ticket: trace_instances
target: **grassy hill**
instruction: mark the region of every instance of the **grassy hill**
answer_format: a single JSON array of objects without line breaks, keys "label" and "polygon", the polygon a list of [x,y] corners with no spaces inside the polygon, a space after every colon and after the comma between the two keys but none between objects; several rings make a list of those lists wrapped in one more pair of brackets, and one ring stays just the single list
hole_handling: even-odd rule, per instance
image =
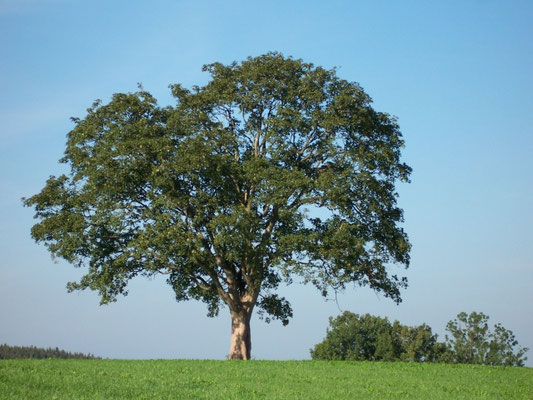
[{"label": "grassy hill", "polygon": [[0,360],[0,399],[229,399],[470,399],[533,399],[533,369],[520,367],[502,367],[409,363],[298,361],[256,361],[242,362],[236,361],[164,360],[142,361],[114,360],[61,360],[55,359],[29,360]]}]

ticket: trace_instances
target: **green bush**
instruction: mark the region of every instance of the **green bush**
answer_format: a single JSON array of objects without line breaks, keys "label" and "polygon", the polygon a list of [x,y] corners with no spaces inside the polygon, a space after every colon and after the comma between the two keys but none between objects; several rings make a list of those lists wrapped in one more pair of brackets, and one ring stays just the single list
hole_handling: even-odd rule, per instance
[{"label": "green bush", "polygon": [[350,312],[346,312],[334,319],[330,317],[330,326],[325,339],[311,350],[311,356],[313,360],[397,361],[434,362],[449,357],[447,348],[437,342],[437,335],[432,333],[431,327],[425,324],[415,327],[404,326],[397,321],[391,322],[387,319],[366,314],[361,316]]},{"label": "green bush", "polygon": [[494,330],[490,330],[487,322],[489,317],[482,313],[473,312],[468,315],[463,312],[457,315],[456,319],[448,322],[446,329],[450,336],[446,335],[446,342],[437,342],[437,335],[432,333],[432,328],[425,324],[413,327],[402,325],[397,321],[391,322],[387,319],[366,314],[361,316],[350,312],[345,312],[336,318],[330,318],[330,327],[327,331],[325,339],[310,350],[312,360],[395,361],[426,362],[439,362],[469,364],[517,366],[523,366],[527,358],[525,354],[529,349],[520,347],[512,331],[506,329],[500,324],[494,325]]},{"label": "green bush", "polygon": [[447,345],[453,356],[453,362],[458,363],[490,365],[523,366],[527,358],[524,354],[530,349],[520,347],[512,331],[506,329],[499,323],[494,326],[494,330],[490,330],[488,324],[488,316],[482,313],[473,312],[468,315],[462,311],[455,319],[448,322],[446,329],[451,336],[446,335]]}]

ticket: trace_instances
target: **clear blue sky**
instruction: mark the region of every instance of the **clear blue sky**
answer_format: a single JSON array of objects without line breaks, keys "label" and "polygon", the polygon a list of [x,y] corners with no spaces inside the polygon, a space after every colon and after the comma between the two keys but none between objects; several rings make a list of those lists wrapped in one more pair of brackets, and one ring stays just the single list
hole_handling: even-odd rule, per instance
[{"label": "clear blue sky", "polygon": [[313,287],[292,286],[282,291],[293,303],[294,317],[288,327],[252,320],[253,357],[259,359],[308,359],[310,348],[324,337],[329,317],[343,310],[386,316],[406,324],[427,323],[442,335],[447,321],[461,311],[482,311],[514,332],[522,345],[533,348],[533,77],[533,1],[268,1],[149,1],[0,0],[0,343],[57,347],[115,358],[224,358],[229,349],[230,321],[226,310],[216,319],[207,319],[204,304],[175,302],[163,279],[133,281],[129,296],[102,308],[93,292],[66,294],[65,283],[79,277],[82,272],[61,261],[54,263],[43,246],[35,244],[30,237],[34,211],[22,207],[20,198],[38,193],[49,175],[63,172],[57,161],[62,155],[71,116],[84,117],[86,108],[97,98],[107,101],[113,93],[135,91],[139,81],[165,105],[172,101],[167,85],[178,82],[190,87],[208,80],[200,66],[215,61],[226,63],[274,50],[327,68],[338,67],[338,76],[359,83],[374,100],[375,108],[397,116],[406,142],[403,159],[413,167],[412,183],[399,186],[399,202],[405,213],[405,227],[413,244],[411,268],[407,272],[410,283],[399,306],[367,289],[350,289],[333,301],[325,301]]}]

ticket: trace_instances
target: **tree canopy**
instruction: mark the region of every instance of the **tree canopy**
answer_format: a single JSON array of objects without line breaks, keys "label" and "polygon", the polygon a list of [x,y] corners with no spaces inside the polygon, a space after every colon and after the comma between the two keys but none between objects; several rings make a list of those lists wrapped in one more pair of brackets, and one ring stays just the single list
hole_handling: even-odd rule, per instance
[{"label": "tree canopy", "polygon": [[108,104],[96,101],[83,119],[74,118],[75,127],[68,134],[63,162],[71,169],[69,174],[50,177],[41,192],[25,200],[25,205],[35,207],[37,222],[31,231],[34,239],[45,244],[52,254],[87,270],[79,282],[69,283],[68,290],[91,289],[99,292],[102,304],[115,300],[118,294],[126,294],[128,281],[137,276],[167,275],[178,301],[194,299],[207,303],[209,315],[216,315],[222,303],[229,307],[232,317],[231,358],[250,358],[250,317],[256,305],[266,319],[275,318],[286,324],[293,313],[289,302],[275,293],[281,282],[296,278],[314,284],[325,297],[329,290],[342,290],[348,284],[366,285],[399,303],[401,289],[406,286],[406,279],[388,271],[393,264],[408,267],[410,244],[402,226],[402,211],[397,205],[396,183],[408,180],[411,169],[399,159],[404,142],[395,118],[371,108],[371,99],[358,84],[338,78],[335,70],[328,70],[275,52],[227,65],[213,63],[203,67],[212,76],[208,84],[187,89],[178,84],[170,86],[177,104],[161,107],[148,91],[114,95]]},{"label": "tree canopy", "polygon": [[474,312],[468,314],[462,312],[457,315],[456,319],[448,322],[446,329],[450,334],[450,336],[446,335],[446,341],[453,355],[453,361],[459,363],[494,365],[523,366],[528,357],[524,356],[529,349],[520,347],[512,331],[506,329],[499,323],[494,325],[494,330],[490,329],[488,324],[489,316],[482,313]]},{"label": "tree canopy", "polygon": [[440,359],[445,350],[445,346],[437,342],[437,335],[433,333],[431,327],[425,324],[415,327],[403,326],[397,321],[391,323],[388,319],[370,315],[371,314],[359,315],[347,311],[335,318],[330,318],[330,326],[324,340],[311,349],[311,356],[313,360],[396,361],[432,362]]},{"label": "tree canopy", "polygon": [[415,327],[404,326],[397,321],[392,323],[387,319],[368,314],[359,315],[347,311],[335,318],[330,318],[330,326],[323,341],[310,350],[312,359],[317,360],[391,361],[436,362],[491,365],[522,366],[527,359],[525,355],[529,348],[521,348],[513,333],[498,323],[491,332],[487,322],[489,317],[482,313],[473,312],[468,315],[464,312],[459,313],[456,319],[448,322],[446,330],[451,336],[445,335],[446,342],[439,342],[438,337],[426,323]]}]

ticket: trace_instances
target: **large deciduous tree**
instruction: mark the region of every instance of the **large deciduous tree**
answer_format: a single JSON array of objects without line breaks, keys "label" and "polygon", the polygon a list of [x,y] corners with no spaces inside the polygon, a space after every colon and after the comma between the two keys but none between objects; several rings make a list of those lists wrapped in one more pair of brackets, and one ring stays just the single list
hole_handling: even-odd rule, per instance
[{"label": "large deciduous tree", "polygon": [[407,181],[411,169],[399,160],[403,141],[395,118],[371,108],[371,99],[358,84],[337,78],[336,72],[273,52],[238,63],[205,65],[212,79],[204,86],[187,89],[178,84],[170,86],[177,104],[163,108],[141,87],[137,93],[115,94],[107,105],[96,101],[83,119],[73,119],[76,127],[69,133],[63,162],[70,168],[70,174],[50,178],[41,192],[23,201],[35,208],[38,221],[31,230],[34,240],[45,243],[52,254],[88,271],[79,282],[69,283],[68,290],[92,288],[100,293],[102,304],[115,300],[118,294],[125,294],[128,281],[138,275],[166,274],[178,301],[196,299],[207,303],[209,315],[216,315],[222,302],[229,307],[232,321],[230,359],[250,359],[250,318],[255,307],[268,319],[276,318],[286,325],[293,312],[288,301],[274,292],[280,283],[296,277],[317,286],[326,297],[328,290],[341,290],[349,283],[366,285],[398,302],[407,280],[388,271],[392,264],[408,267],[410,243],[401,227],[402,211],[397,205],[396,182]]}]

